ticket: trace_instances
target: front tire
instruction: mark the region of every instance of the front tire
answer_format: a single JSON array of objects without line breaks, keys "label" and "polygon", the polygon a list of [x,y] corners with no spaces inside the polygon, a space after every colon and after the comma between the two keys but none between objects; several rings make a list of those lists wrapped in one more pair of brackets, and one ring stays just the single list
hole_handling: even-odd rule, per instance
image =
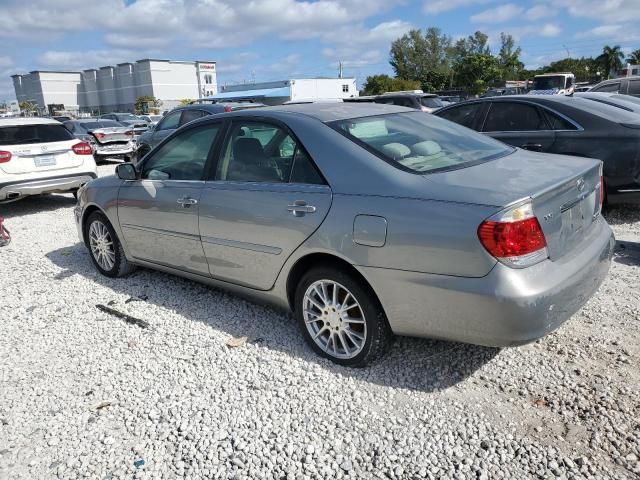
[{"label": "front tire", "polygon": [[103,213],[96,211],[89,216],[85,224],[85,236],[91,259],[98,271],[106,276],[115,278],[125,276],[132,272],[136,267],[126,259],[122,245],[109,221]]},{"label": "front tire", "polygon": [[305,339],[316,353],[338,364],[351,367],[363,367],[379,358],[385,353],[392,338],[392,334],[382,307],[370,287],[351,275],[334,268],[320,267],[311,270],[304,275],[297,288],[295,298],[295,315]]}]

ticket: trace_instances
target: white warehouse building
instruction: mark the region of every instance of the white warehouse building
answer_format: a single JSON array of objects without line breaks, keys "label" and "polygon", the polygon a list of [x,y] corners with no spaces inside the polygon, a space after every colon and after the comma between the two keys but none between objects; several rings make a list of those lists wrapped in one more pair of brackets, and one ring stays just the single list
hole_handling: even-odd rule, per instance
[{"label": "white warehouse building", "polygon": [[35,103],[40,111],[62,110],[72,112],[86,112],[96,114],[115,112],[134,112],[136,99],[141,96],[150,96],[162,101],[161,110],[168,110],[178,105],[182,99],[197,99],[217,94],[216,63],[211,61],[177,61],[153,59],[144,59],[131,63],[122,63],[115,66],[104,66],[97,69],[88,69],[80,72],[68,71],[33,71],[28,74],[12,76],[16,97],[19,102],[28,101]]},{"label": "white warehouse building", "polygon": [[341,99],[359,96],[355,78],[300,78],[279,81],[243,84],[223,86],[218,93],[209,97],[210,99],[235,101],[240,100],[252,100],[269,105],[278,105],[287,102]]}]

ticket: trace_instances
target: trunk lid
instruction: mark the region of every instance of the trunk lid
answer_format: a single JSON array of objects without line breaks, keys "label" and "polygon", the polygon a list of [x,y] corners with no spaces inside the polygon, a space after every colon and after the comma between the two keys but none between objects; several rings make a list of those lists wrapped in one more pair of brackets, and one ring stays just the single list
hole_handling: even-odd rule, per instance
[{"label": "trunk lid", "polygon": [[113,142],[128,142],[132,140],[132,136],[126,135],[126,132],[132,132],[132,128],[122,127],[108,127],[106,128],[102,128],[94,129],[89,132],[94,138],[97,143],[101,144],[105,144]]},{"label": "trunk lid", "polygon": [[600,161],[586,158],[538,153],[518,150],[513,154],[474,166],[453,171],[424,175],[433,188],[433,194],[440,200],[496,206],[498,210],[519,201],[531,199],[534,212],[544,232],[551,261],[557,259],[575,247],[588,233],[599,210]]},{"label": "trunk lid", "polygon": [[83,158],[75,154],[72,150],[72,146],[80,142],[78,139],[64,141],[47,143],[38,143],[23,145],[14,145],[4,146],[0,145],[0,150],[9,151],[12,155],[11,161],[4,163],[0,163],[0,170],[7,174],[21,174],[47,171],[78,167],[83,164]]}]

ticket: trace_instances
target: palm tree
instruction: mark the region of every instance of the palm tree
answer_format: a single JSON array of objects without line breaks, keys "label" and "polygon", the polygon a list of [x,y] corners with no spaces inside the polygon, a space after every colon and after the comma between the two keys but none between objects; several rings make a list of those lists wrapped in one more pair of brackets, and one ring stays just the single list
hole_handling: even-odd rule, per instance
[{"label": "palm tree", "polygon": [[603,49],[603,53],[595,59],[603,66],[604,70],[607,74],[607,78],[609,78],[612,71],[616,71],[622,67],[622,60],[624,56],[620,46],[616,45],[612,47],[606,45]]},{"label": "palm tree", "polygon": [[640,65],[640,48],[636,50],[632,51],[626,61],[631,64],[634,65]]}]

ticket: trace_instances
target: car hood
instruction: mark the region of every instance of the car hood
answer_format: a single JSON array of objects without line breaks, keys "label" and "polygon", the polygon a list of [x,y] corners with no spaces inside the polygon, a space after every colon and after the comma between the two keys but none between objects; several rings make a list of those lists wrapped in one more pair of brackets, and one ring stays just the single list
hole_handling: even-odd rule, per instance
[{"label": "car hood", "polygon": [[466,168],[444,172],[424,175],[425,179],[432,185],[429,187],[430,195],[439,200],[496,206],[500,207],[533,195],[538,192],[549,190],[575,176],[593,167],[595,163],[593,159],[561,155],[540,153],[517,149],[514,152],[505,156]]}]

